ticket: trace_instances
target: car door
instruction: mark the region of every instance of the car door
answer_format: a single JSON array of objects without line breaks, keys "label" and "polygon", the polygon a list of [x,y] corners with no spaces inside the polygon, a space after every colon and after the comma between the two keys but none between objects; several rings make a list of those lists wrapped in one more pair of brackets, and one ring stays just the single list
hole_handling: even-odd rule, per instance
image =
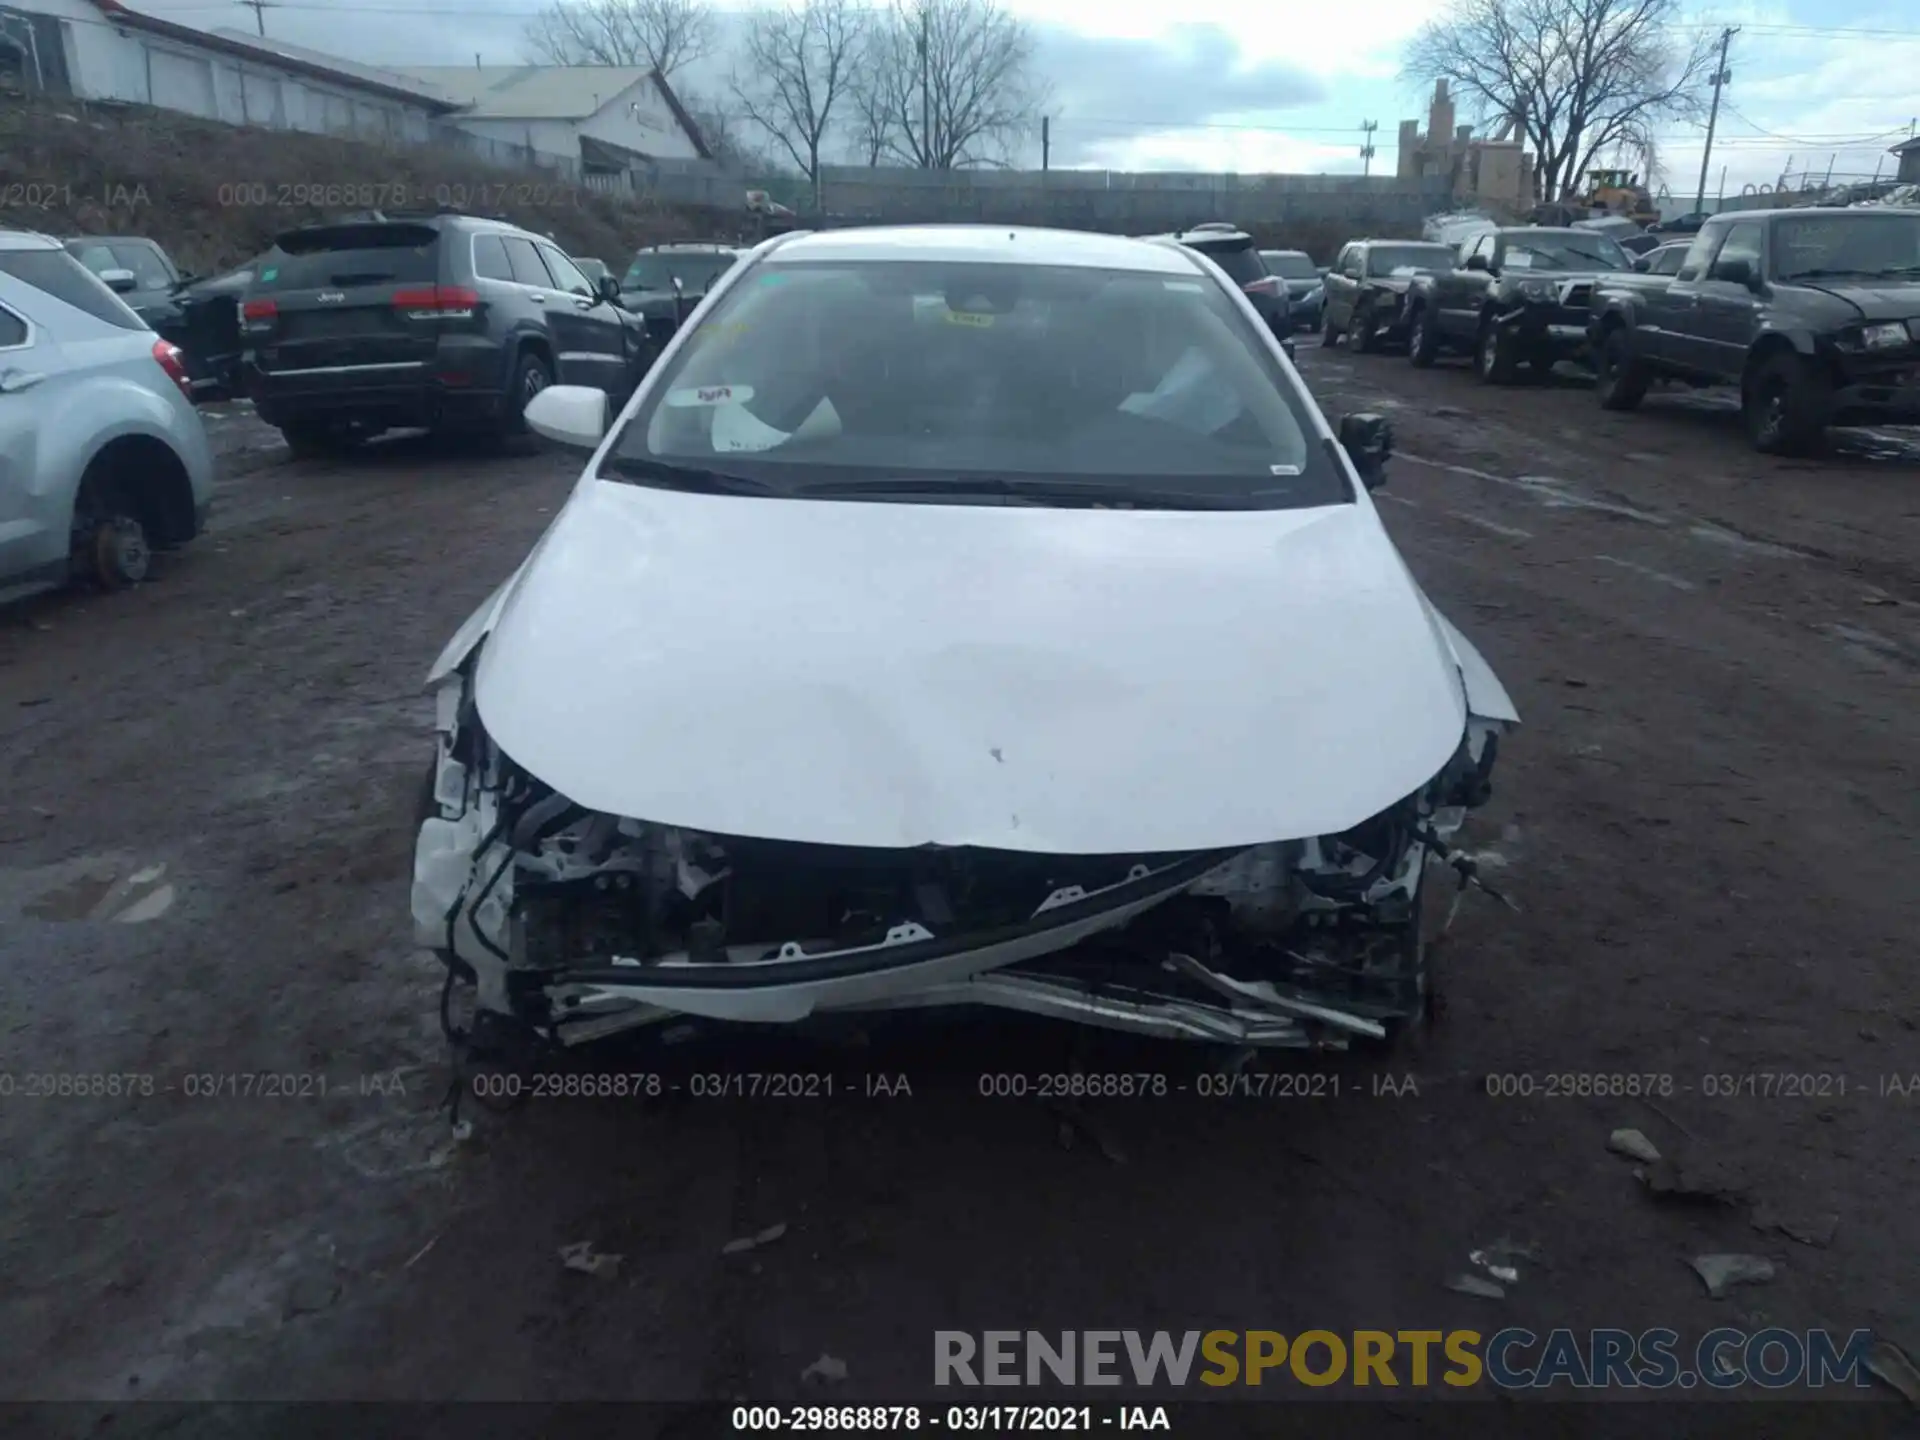
[{"label": "car door", "polygon": [[1695,330],[1702,365],[1718,378],[1738,377],[1744,370],[1748,349],[1757,329],[1760,300],[1753,287],[1724,277],[1728,266],[1744,262],[1756,279],[1764,273],[1765,224],[1757,220],[1743,220],[1730,225],[1706,272],[1698,284]]},{"label": "car door", "polygon": [[1701,332],[1701,295],[1711,264],[1728,229],[1728,222],[1708,223],[1694,236],[1672,284],[1650,296],[1648,315],[1656,327],[1651,353],[1665,362],[1692,372],[1711,373],[1711,349]]},{"label": "car door", "polygon": [[66,521],[56,517],[47,492],[47,477],[38,474],[39,421],[46,388],[58,363],[50,338],[0,294],[0,593],[28,573],[61,560],[67,551]]},{"label": "car door", "polygon": [[536,246],[556,284],[547,306],[556,349],[556,359],[562,383],[584,385],[623,395],[628,365],[627,328],[617,307],[601,298],[588,278],[558,247],[543,243]]},{"label": "car door", "polygon": [[1338,332],[1344,331],[1351,318],[1353,301],[1358,289],[1359,271],[1363,262],[1364,246],[1350,243],[1340,251],[1325,280],[1324,326],[1328,329]]},{"label": "car door", "polygon": [[[1457,338],[1470,336],[1477,330],[1480,301],[1490,284],[1497,239],[1495,232],[1486,232],[1469,241],[1462,247],[1459,265],[1451,271],[1438,275],[1435,281],[1438,317],[1441,333]],[[1485,262],[1489,269],[1477,270],[1468,267],[1477,258]]]}]

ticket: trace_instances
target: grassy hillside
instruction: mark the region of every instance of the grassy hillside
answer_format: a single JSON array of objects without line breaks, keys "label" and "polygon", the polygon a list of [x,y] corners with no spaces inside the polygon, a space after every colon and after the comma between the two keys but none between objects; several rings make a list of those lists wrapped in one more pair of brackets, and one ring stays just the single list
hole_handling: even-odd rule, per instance
[{"label": "grassy hillside", "polygon": [[589,191],[547,171],[499,167],[452,147],[383,145],[291,132],[236,127],[148,107],[20,100],[0,98],[0,225],[58,234],[144,234],[156,239],[191,273],[210,274],[259,253],[279,230],[354,209],[432,208],[437,202],[500,215],[557,241],[571,253],[599,257],[616,267],[640,244],[733,231],[738,217],[681,211]]}]

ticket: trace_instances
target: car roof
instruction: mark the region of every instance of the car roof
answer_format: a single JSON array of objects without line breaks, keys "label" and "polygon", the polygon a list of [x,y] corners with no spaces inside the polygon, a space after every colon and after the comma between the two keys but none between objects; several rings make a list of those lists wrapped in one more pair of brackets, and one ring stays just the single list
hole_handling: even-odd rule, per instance
[{"label": "car roof", "polygon": [[63,243],[57,238],[38,232],[24,230],[0,229],[0,250],[17,251],[39,251],[64,248]]},{"label": "car roof", "polygon": [[1804,207],[1781,207],[1717,212],[1708,217],[1707,223],[1728,220],[1761,220],[1774,217],[1837,217],[1878,216],[1911,217],[1913,213],[1910,209],[1887,206],[1808,206]]},{"label": "car roof", "polygon": [[686,242],[667,242],[639,247],[635,254],[657,253],[675,251],[689,251],[707,253],[737,253],[740,247],[723,242],[688,241]]},{"label": "car roof", "polygon": [[1260,253],[1264,256],[1270,255],[1279,256],[1297,256],[1305,258],[1311,258],[1306,251],[1297,249],[1263,249]]},{"label": "car roof", "polygon": [[1174,243],[1154,243],[1162,237],[1131,238],[1097,233],[1022,226],[958,225],[879,226],[800,233],[785,238],[766,258],[766,264],[795,260],[873,260],[965,262],[1060,266],[1140,271],[1192,277],[1200,268]]},{"label": "car roof", "polygon": [[1205,245],[1210,243],[1225,245],[1233,248],[1250,247],[1254,245],[1253,237],[1248,232],[1225,226],[1205,226],[1137,238],[1155,241],[1170,241],[1189,246]]},{"label": "car roof", "polygon": [[144,243],[158,246],[158,242],[147,236],[111,234],[86,234],[65,237],[63,243],[70,245],[84,243]]}]

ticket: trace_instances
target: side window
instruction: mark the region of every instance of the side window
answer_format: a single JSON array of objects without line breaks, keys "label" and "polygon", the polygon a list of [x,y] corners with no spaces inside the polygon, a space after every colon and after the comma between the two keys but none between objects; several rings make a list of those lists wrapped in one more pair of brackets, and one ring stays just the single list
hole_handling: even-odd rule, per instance
[{"label": "side window", "polygon": [[25,345],[30,330],[24,320],[5,308],[0,308],[0,350],[19,347]]},{"label": "side window", "polygon": [[507,254],[513,279],[519,284],[546,289],[554,284],[553,279],[542,262],[535,246],[530,240],[509,236],[502,239]]},{"label": "side window", "polygon": [[1755,275],[1761,274],[1761,257],[1765,231],[1759,222],[1744,221],[1733,224],[1726,232],[1726,239],[1714,259],[1710,278],[1722,279],[1722,267],[1729,262],[1745,261]]},{"label": "side window", "polygon": [[473,260],[476,277],[492,280],[512,282],[515,278],[501,237],[494,235],[479,235],[474,238]]},{"label": "side window", "polygon": [[1650,266],[1651,273],[1662,275],[1676,275],[1687,253],[1687,247],[1674,246],[1666,249],[1656,256]]},{"label": "side window", "polygon": [[1490,262],[1492,250],[1492,235],[1482,234],[1466,244],[1463,248],[1461,260],[1463,266],[1476,255]]},{"label": "side window", "polygon": [[1726,233],[1726,226],[1707,225],[1697,234],[1686,253],[1676,277],[1680,281],[1696,281],[1704,275],[1709,261]]},{"label": "side window", "polygon": [[154,244],[118,243],[112,247],[113,253],[120,266],[133,272],[141,289],[164,289],[170,286],[176,278],[171,265]]},{"label": "side window", "polygon": [[111,248],[104,244],[87,244],[73,252],[82,264],[96,275],[121,267]]},{"label": "side window", "polygon": [[554,279],[555,284],[573,294],[585,296],[593,296],[593,287],[586,277],[570,259],[553,247],[541,244],[538,249]]}]

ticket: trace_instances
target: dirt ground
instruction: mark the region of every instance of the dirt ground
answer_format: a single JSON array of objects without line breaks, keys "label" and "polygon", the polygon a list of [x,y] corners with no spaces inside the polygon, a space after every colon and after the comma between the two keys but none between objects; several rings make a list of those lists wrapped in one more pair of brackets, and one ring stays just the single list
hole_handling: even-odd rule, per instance
[{"label": "dirt ground", "polygon": [[[736,1069],[832,1071],[833,1100],[545,1101],[477,1121],[472,1141],[449,1138],[435,964],[409,945],[410,810],[430,731],[422,675],[457,623],[514,565],[563,500],[576,463],[553,455],[443,456],[403,438],[341,465],[285,464],[243,412],[215,422],[230,469],[213,532],[139,594],[45,599],[0,616],[0,1045],[13,1093],[0,1101],[0,1396],[51,1399],[930,1399],[934,1329],[1307,1328],[1872,1327],[1920,1354],[1920,1091],[1920,1045],[1920,889],[1911,882],[1920,824],[1920,440],[1853,432],[1818,463],[1755,458],[1723,401],[1655,397],[1638,416],[1605,415],[1573,384],[1489,393],[1457,363],[1432,371],[1302,341],[1299,364],[1331,414],[1372,408],[1395,420],[1399,449],[1380,507],[1420,581],[1498,668],[1523,712],[1476,843],[1517,914],[1469,894],[1444,952],[1445,1017],[1417,1048],[1389,1059],[1334,1058],[1338,1098],[1098,1101],[1079,1112],[977,1094],[981,1072],[1118,1069],[1192,1073],[1220,1057],[1039,1027],[926,1022],[715,1060]],[[1755,1201],[1827,1244],[1757,1229],[1754,1203],[1674,1207],[1655,1199],[1606,1141],[1629,1125],[1663,1149],[1735,1166]],[[1505,1236],[1535,1249],[1501,1301],[1449,1291],[1472,1251]],[[1770,1256],[1777,1276],[1714,1302],[1685,1262],[1728,1250]],[[1665,1099],[1547,1097],[1555,1074],[1672,1076]],[[25,1097],[31,1075],[151,1076],[152,1095]],[[252,1073],[325,1078],[324,1097],[237,1093]],[[579,1240],[623,1258],[610,1277],[563,1269],[558,1249]],[[750,1253],[722,1255],[726,1242],[784,1223],[785,1234]],[[846,1379],[823,1387],[801,1376],[823,1354],[845,1362]],[[867,1074],[907,1077],[912,1096],[861,1094]],[[1752,1077],[1738,1098],[1711,1097],[1709,1076]]]}]

